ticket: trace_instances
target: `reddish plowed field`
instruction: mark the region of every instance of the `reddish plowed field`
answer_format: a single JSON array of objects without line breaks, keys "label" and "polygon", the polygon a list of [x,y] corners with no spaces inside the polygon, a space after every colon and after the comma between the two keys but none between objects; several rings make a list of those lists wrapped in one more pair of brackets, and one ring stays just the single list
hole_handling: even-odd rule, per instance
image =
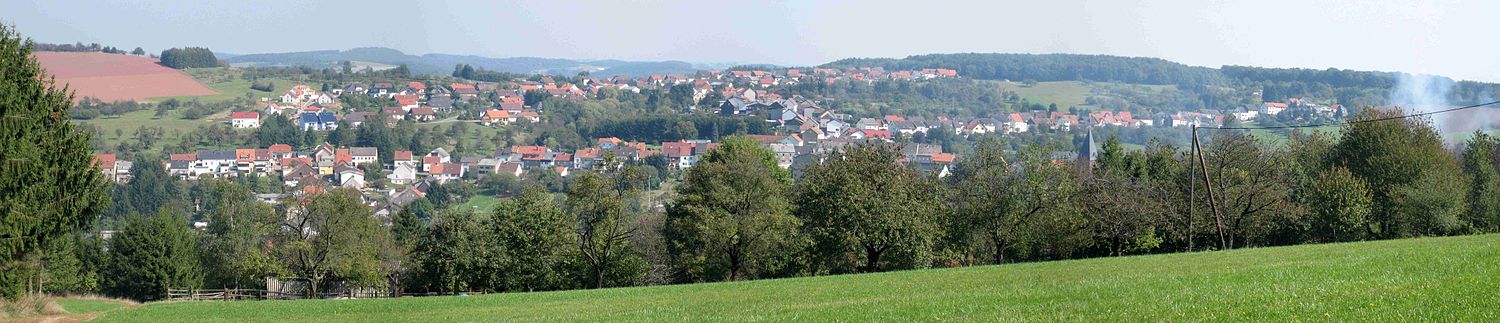
[{"label": "reddish plowed field", "polygon": [[153,97],[210,95],[218,92],[201,84],[183,72],[157,64],[157,59],[116,54],[68,52],[35,52],[34,55],[50,74],[56,77],[59,85],[67,84],[70,90],[75,92],[75,101],[89,96],[106,101],[127,100],[139,100]]}]

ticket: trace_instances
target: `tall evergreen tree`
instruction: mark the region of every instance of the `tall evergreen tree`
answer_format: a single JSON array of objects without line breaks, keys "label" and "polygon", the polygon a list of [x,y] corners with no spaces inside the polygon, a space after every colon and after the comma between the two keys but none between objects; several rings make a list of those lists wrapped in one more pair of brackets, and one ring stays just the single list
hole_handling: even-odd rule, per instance
[{"label": "tall evergreen tree", "polygon": [[14,298],[21,294],[28,279],[20,269],[27,255],[40,249],[53,239],[62,236],[95,220],[108,206],[108,185],[100,172],[93,167],[89,135],[76,130],[68,118],[72,97],[65,88],[58,89],[31,55],[30,40],[24,40],[9,26],[0,25],[0,298]]},{"label": "tall evergreen tree", "polygon": [[165,206],[176,204],[183,206],[183,190],[179,179],[167,173],[160,162],[139,154],[134,160],[131,173],[134,176],[130,182],[124,185],[124,193],[126,200],[120,202],[127,203],[130,208],[124,212],[116,215],[124,215],[130,212],[145,215],[153,214]]},{"label": "tall evergreen tree", "polygon": [[185,214],[173,209],[164,209],[152,216],[132,216],[116,236],[110,240],[108,261],[105,269],[106,289],[111,295],[143,301],[159,300],[166,297],[167,289],[191,289],[201,287],[204,275],[198,256],[197,241],[188,225]]}]

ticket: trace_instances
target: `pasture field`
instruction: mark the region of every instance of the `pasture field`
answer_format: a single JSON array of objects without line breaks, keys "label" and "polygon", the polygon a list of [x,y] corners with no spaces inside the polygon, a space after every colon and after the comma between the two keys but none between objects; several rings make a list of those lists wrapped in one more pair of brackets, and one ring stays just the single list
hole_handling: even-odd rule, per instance
[{"label": "pasture field", "polygon": [[[304,84],[305,80],[297,80],[285,78],[266,78],[261,81],[271,81],[274,86],[273,91],[268,92],[251,89],[252,81],[243,79],[239,77],[241,73],[237,69],[229,68],[192,68],[183,71],[194,79],[217,92],[216,94],[205,95],[169,96],[154,97],[150,99],[157,102],[171,98],[182,100],[198,100],[202,102],[219,102],[231,100],[235,98],[249,98],[254,101],[262,97],[278,97],[287,90],[298,84]],[[319,84],[307,84],[316,87]]]},{"label": "pasture field", "polygon": [[1118,96],[1118,93],[1157,93],[1174,87],[1169,85],[1155,85],[1099,82],[1065,81],[1038,82],[1030,85],[1017,82],[1003,81],[995,82],[1002,90],[1011,91],[1030,102],[1043,104],[1056,103],[1064,113],[1068,106],[1075,106],[1081,108],[1095,108],[1086,103],[1089,96]]},{"label": "pasture field", "polygon": [[[86,120],[73,120],[79,124],[90,124],[99,126],[104,131],[102,135],[106,144],[113,145],[118,143],[123,139],[133,138],[135,131],[143,126],[150,127],[163,127],[164,133],[158,143],[176,143],[178,139],[175,135],[176,132],[186,133],[204,125],[227,122],[229,111],[222,111],[196,120],[180,118],[180,111],[175,111],[157,119],[155,109],[128,112],[119,116],[103,116],[98,118]],[[115,129],[123,130],[123,136],[116,136]]]},{"label": "pasture field", "polygon": [[1123,257],[819,277],[719,283],[571,291],[388,299],[153,303],[105,313],[99,320],[109,322],[214,321],[677,321],[935,321],[940,320],[1049,321],[1500,321],[1500,234],[1246,249],[1226,251]]}]

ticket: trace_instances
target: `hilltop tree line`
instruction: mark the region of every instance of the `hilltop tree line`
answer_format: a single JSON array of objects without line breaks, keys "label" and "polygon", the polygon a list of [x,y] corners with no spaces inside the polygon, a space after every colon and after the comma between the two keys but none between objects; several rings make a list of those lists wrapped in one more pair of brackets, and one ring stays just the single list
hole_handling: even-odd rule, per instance
[{"label": "hilltop tree line", "polygon": [[217,59],[211,50],[206,48],[198,47],[189,47],[185,48],[172,48],[163,51],[160,56],[160,63],[165,66],[177,69],[215,67],[227,66],[227,64]]},{"label": "hilltop tree line", "polygon": [[[1279,102],[1288,98],[1304,98],[1333,99],[1346,106],[1387,105],[1389,96],[1399,83],[1403,73],[1344,70],[1338,69],[1268,68],[1230,65],[1214,68],[1190,66],[1156,58],[1063,54],[990,54],[968,53],[919,55],[898,59],[846,59],[828,63],[823,67],[882,67],[888,70],[899,70],[929,68],[949,68],[958,70],[963,76],[979,79],[1022,81],[1089,81],[1171,85],[1194,95],[1204,95],[1199,106],[1211,109],[1232,109],[1239,103],[1216,100],[1214,89],[1222,87],[1259,90],[1264,101]],[[1484,103],[1500,98],[1500,84],[1453,80],[1445,77],[1432,77],[1435,83],[1453,85],[1444,98],[1456,105]]]},{"label": "hilltop tree line", "polygon": [[148,55],[143,48],[138,47],[128,52],[124,49],[112,46],[105,46],[95,43],[85,44],[81,42],[71,44],[32,43],[33,51],[70,52],[99,52],[115,54],[127,54],[139,56]]},{"label": "hilltop tree line", "polygon": [[512,80],[525,78],[529,75],[498,71],[492,71],[466,64],[457,64],[454,69],[451,76],[471,80],[487,82],[507,82]]},{"label": "hilltop tree line", "polygon": [[964,76],[981,79],[1020,81],[1024,80],[1045,81],[1061,81],[1084,80],[1165,85],[1190,84],[1226,85],[1230,82],[1223,75],[1211,68],[1191,66],[1156,58],[1069,54],[992,54],[969,53],[965,54],[935,54],[910,56],[903,59],[844,59],[822,65],[826,67],[882,67],[888,70],[919,70],[925,68],[946,68],[958,70]]}]

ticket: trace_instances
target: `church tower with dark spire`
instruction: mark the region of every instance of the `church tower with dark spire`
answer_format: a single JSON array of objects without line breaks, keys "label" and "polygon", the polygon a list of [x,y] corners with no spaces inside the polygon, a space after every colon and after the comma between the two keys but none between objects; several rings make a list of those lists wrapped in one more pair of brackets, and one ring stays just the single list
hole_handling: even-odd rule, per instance
[{"label": "church tower with dark spire", "polygon": [[1093,128],[1089,126],[1085,142],[1079,149],[1075,165],[1079,168],[1080,174],[1087,176],[1092,175],[1092,171],[1099,154],[1099,149],[1096,143],[1092,129]]}]

